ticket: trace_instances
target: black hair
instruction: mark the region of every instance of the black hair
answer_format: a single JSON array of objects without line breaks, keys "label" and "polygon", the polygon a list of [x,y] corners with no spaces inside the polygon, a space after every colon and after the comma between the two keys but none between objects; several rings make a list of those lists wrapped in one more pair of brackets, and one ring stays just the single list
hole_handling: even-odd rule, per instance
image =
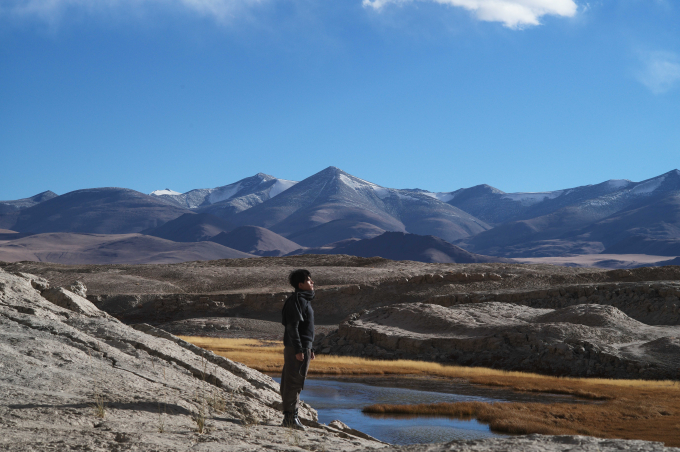
[{"label": "black hair", "polygon": [[309,278],[311,277],[311,273],[305,269],[298,269],[291,272],[289,276],[289,282],[297,291],[299,288],[298,284],[303,283]]}]

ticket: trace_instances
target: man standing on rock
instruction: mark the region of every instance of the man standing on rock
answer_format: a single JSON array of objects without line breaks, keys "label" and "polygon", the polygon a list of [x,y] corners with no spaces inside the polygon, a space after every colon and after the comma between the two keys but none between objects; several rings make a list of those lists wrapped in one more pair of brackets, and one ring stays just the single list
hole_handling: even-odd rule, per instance
[{"label": "man standing on rock", "polygon": [[314,314],[311,303],[314,297],[314,283],[308,270],[299,269],[290,273],[289,281],[296,291],[285,301],[282,311],[282,323],[285,327],[284,340],[284,364],[280,384],[284,415],[283,426],[300,430],[305,430],[298,416],[298,408],[300,396],[311,360],[316,359],[312,345],[314,338]]}]

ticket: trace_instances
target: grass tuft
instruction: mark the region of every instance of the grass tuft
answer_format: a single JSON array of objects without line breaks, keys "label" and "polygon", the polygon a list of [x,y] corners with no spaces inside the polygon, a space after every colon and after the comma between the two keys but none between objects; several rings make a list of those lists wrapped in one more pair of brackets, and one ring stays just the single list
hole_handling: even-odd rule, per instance
[{"label": "grass tuft", "polygon": [[96,392],[93,397],[94,398],[94,402],[92,406],[95,412],[95,416],[102,419],[105,417],[106,411],[106,402],[104,396]]},{"label": "grass tuft", "polygon": [[[590,429],[585,433],[583,428],[573,425],[557,425],[551,421],[551,416],[546,417],[542,412],[543,404],[503,403],[466,402],[400,405],[377,404],[365,407],[362,411],[368,414],[396,415],[441,416],[465,420],[475,419],[489,425],[491,430],[499,433],[522,434],[534,434],[567,435],[584,434],[602,436],[601,432]],[[558,404],[549,406],[555,408]]]}]

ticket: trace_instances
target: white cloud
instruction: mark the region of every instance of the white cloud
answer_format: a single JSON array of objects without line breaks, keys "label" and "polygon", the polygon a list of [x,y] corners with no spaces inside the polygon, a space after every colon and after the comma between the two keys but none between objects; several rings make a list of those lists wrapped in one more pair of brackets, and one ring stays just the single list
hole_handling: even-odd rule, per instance
[{"label": "white cloud", "polygon": [[219,21],[228,20],[239,9],[260,3],[266,0],[0,0],[0,14],[7,14],[22,17],[37,17],[53,23],[70,10],[91,14],[106,13],[116,10],[137,12],[146,7],[163,7],[169,9],[189,10],[200,15],[212,17]]},{"label": "white cloud", "polygon": [[641,59],[643,64],[643,69],[636,74],[639,81],[656,94],[662,94],[673,88],[676,84],[680,82],[680,60],[677,55],[671,52],[659,51],[653,51],[641,55]]},{"label": "white cloud", "polygon": [[[429,1],[450,6],[461,7],[472,12],[479,20],[486,21],[500,22],[511,29],[540,24],[540,17],[547,15],[555,15],[565,17],[574,17],[578,8],[574,0],[420,0]],[[389,4],[402,4],[411,2],[416,0],[363,0],[363,6],[379,10]]]}]

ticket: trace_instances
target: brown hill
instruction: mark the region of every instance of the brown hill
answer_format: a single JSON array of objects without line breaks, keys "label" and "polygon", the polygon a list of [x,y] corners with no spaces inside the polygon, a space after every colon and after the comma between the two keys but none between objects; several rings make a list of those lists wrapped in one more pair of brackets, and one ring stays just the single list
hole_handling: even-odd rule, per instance
[{"label": "brown hill", "polygon": [[281,256],[302,248],[300,245],[267,229],[255,226],[244,226],[235,229],[229,232],[223,232],[209,240],[213,242],[244,252],[256,255],[265,256]]},{"label": "brown hill", "polygon": [[142,231],[143,234],[149,235],[177,242],[195,242],[207,240],[223,232],[232,230],[235,226],[228,221],[210,214],[204,213],[195,214],[191,213],[186,213],[177,218],[166,223],[158,227],[149,229]]},{"label": "brown hill", "polygon": [[27,261],[49,262],[63,264],[155,264],[205,260],[240,258],[255,256],[211,242],[187,243],[179,243],[155,237],[138,234],[108,235],[101,234],[45,233],[0,243],[0,260],[8,262]]},{"label": "brown hill", "polygon": [[352,238],[363,239],[375,237],[385,232],[385,230],[372,224],[364,222],[357,222],[352,220],[338,219],[320,225],[309,229],[294,233],[289,236],[290,239],[305,246],[314,247],[318,247]]},{"label": "brown hill", "polygon": [[510,259],[507,259],[470,253],[438,237],[396,232],[386,232],[377,237],[346,243],[331,249],[325,247],[313,250],[305,250],[304,253],[321,254],[343,254],[364,257],[373,257],[377,256],[392,260],[406,260],[433,263],[479,263],[502,262],[514,262]]}]

